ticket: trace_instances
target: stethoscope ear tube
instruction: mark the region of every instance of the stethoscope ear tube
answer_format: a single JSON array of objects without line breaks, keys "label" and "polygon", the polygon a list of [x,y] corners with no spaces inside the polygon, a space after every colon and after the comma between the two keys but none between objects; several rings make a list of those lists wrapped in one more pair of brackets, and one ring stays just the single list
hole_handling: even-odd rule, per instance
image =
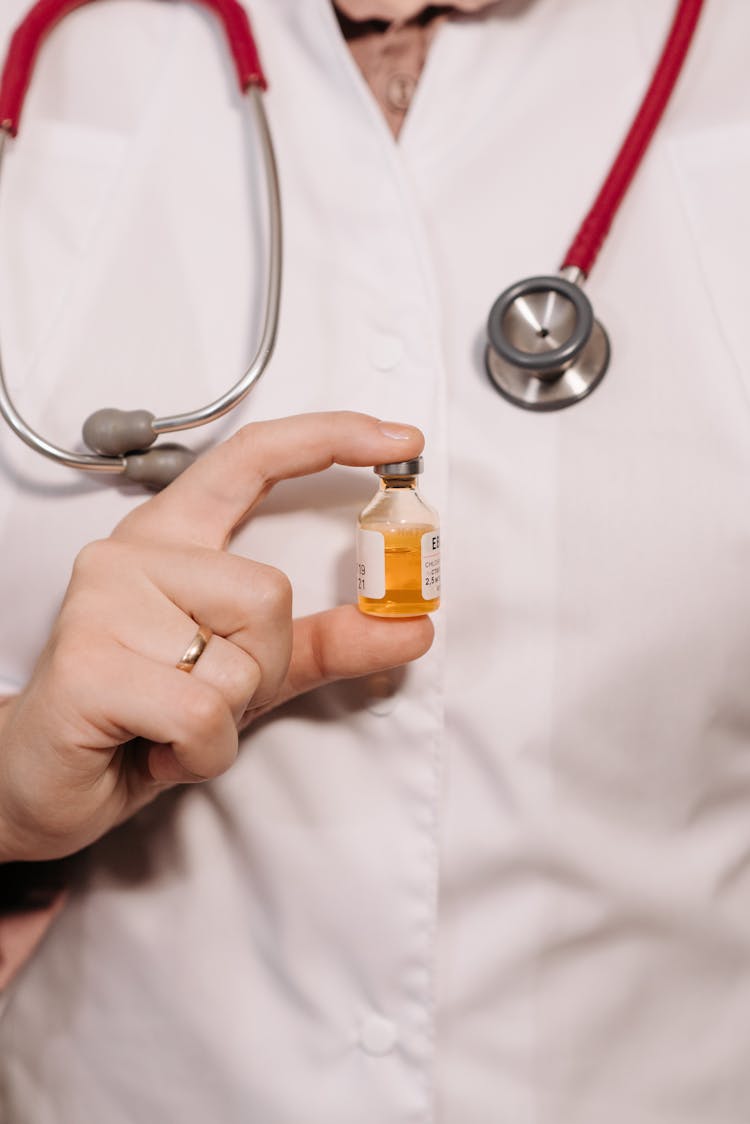
[{"label": "stethoscope ear tube", "polygon": [[[64,17],[95,0],[38,0],[15,30],[11,39],[0,82],[0,127],[15,137],[18,130],[23,105],[40,48],[47,35]],[[196,0],[214,12],[222,22],[234,62],[240,89],[243,93],[253,85],[265,91],[267,85],[246,11],[237,0]]]},{"label": "stethoscope ear tube", "polygon": [[678,0],[670,28],[647,89],[612,165],[592,205],[580,226],[563,260],[562,269],[576,268],[589,277],[600,250],[632,181],[642,161],[664,113],[685,62],[705,0]]}]

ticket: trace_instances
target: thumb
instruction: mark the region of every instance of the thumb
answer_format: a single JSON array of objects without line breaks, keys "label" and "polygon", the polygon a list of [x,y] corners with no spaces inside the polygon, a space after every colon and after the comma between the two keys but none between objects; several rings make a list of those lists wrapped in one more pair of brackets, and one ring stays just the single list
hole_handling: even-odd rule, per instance
[{"label": "thumb", "polygon": [[385,620],[365,615],[352,605],[346,605],[298,619],[294,623],[294,636],[292,656],[286,679],[273,705],[278,705],[326,683],[341,679],[354,678],[401,665],[418,658],[427,652],[433,641],[434,627],[428,616],[391,620]]}]

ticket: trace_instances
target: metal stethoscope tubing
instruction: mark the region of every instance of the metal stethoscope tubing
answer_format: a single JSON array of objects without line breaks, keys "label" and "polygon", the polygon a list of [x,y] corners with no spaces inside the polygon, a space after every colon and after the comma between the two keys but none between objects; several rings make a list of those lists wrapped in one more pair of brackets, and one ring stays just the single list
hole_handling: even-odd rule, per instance
[{"label": "metal stethoscope tubing", "polygon": [[590,273],[600,249],[663,114],[682,68],[705,0],[678,0],[671,26],[642,103],[598,195],[567,252],[559,274],[530,277],[506,289],[493,304],[488,320],[485,365],[489,378],[500,394],[513,404],[532,411],[549,411],[565,408],[587,397],[602,380],[610,362],[611,350],[608,335],[597,319],[582,285]]},{"label": "metal stethoscope tubing", "polygon": [[[269,242],[264,324],[256,354],[242,377],[220,397],[195,411],[157,418],[147,410],[104,409],[96,412],[83,425],[83,438],[91,453],[79,453],[61,448],[38,434],[23,418],[11,398],[0,356],[0,412],[14,432],[32,449],[64,466],[102,473],[118,474],[151,488],[161,488],[173,480],[196,456],[184,446],[166,444],[150,448],[160,435],[194,428],[219,419],[241,402],[260,379],[272,355],[278,331],[282,272],[282,221],[278,172],[272,139],[262,99],[266,84],[246,13],[235,0],[199,0],[218,14],[224,25],[242,93],[248,97],[257,128],[263,160],[267,192]],[[92,0],[39,0],[15,33],[6,62],[0,94],[0,171],[8,137],[16,134],[24,98],[42,38],[61,17]]]}]

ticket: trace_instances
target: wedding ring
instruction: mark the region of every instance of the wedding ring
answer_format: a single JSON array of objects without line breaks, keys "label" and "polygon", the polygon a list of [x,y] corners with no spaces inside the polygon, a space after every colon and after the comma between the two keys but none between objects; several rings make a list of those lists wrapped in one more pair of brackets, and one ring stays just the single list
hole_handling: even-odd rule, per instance
[{"label": "wedding ring", "polygon": [[207,626],[200,625],[193,639],[185,651],[182,657],[176,665],[177,669],[185,672],[190,673],[205,649],[213,632]]}]

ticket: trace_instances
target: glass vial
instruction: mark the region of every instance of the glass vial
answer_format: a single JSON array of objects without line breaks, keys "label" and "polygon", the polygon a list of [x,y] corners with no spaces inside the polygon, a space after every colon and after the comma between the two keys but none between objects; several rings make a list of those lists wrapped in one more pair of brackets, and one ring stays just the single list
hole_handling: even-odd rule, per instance
[{"label": "glass vial", "polygon": [[360,514],[357,539],[357,588],[359,609],[365,613],[383,617],[396,617],[422,615],[436,610],[440,603],[440,535],[438,514],[424,502],[417,488],[417,476],[423,472],[423,461],[421,457],[412,460],[374,466],[374,472],[381,478],[379,491]]}]

